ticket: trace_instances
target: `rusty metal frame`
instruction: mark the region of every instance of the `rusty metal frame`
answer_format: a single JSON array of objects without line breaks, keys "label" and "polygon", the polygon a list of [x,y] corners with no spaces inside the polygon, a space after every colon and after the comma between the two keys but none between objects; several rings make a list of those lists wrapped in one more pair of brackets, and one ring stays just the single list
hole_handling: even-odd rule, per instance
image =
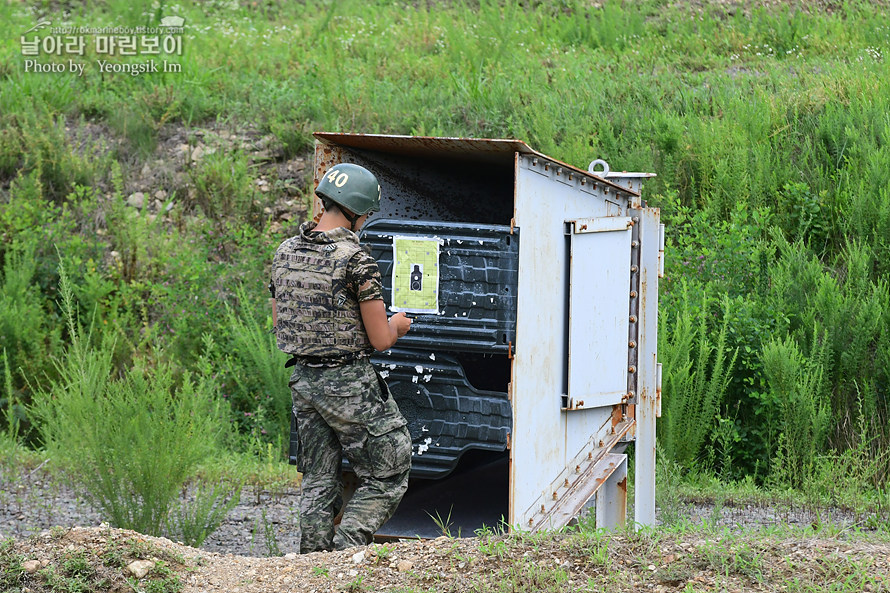
[{"label": "rusty metal frame", "polygon": [[638,210],[632,210],[632,216],[639,218],[639,293],[637,386],[638,390],[634,408],[636,423],[635,466],[635,524],[640,525],[654,525],[655,519],[656,419],[660,413],[661,386],[659,365],[657,361],[658,291],[658,281],[663,259],[663,226],[660,222],[660,211],[655,208],[643,207]]},{"label": "rusty metal frame", "polygon": [[620,179],[612,180],[551,158],[531,148],[524,142],[513,139],[496,139],[392,135],[316,132],[313,137],[317,138],[314,185],[318,184],[322,175],[329,167],[342,161],[344,153],[334,151],[337,146],[361,150],[380,151],[401,156],[439,158],[480,162],[488,161],[505,163],[508,167],[512,163],[516,154],[527,155],[542,159],[548,168],[552,167],[567,180],[594,177],[608,191],[638,199],[640,191],[627,184],[622,184]]},{"label": "rusty metal frame", "polygon": [[[587,501],[601,489],[617,465],[616,458],[624,456],[611,452],[635,423],[633,419],[626,419],[611,428],[611,432],[607,438],[598,442],[592,442],[567,464],[575,469],[566,468],[534,504],[536,512],[523,527],[533,532],[545,529],[562,527],[581,512]],[[614,524],[623,524],[624,520],[623,516],[613,518]]]}]

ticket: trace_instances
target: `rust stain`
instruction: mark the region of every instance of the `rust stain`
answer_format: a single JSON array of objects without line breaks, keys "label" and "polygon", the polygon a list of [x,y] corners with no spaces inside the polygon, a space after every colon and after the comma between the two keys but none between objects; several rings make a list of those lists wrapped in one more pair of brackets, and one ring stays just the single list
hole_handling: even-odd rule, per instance
[{"label": "rust stain", "polygon": [[321,200],[317,196],[313,196],[313,210],[312,208],[313,215],[313,221],[317,223],[320,219],[324,211],[324,209]]},{"label": "rust stain", "polygon": [[611,424],[613,429],[621,422],[625,415],[623,408],[626,406],[622,405],[614,405],[612,408],[611,420]]}]

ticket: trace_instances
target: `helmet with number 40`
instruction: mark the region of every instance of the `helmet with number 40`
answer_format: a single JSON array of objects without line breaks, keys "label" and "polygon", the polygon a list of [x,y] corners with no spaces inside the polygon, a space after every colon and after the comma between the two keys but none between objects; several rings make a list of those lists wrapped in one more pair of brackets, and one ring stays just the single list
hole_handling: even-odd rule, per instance
[{"label": "helmet with number 40", "polygon": [[377,178],[368,170],[358,165],[349,163],[340,163],[331,168],[324,174],[315,191],[319,197],[328,199],[359,216],[375,211],[379,211],[381,191]]}]

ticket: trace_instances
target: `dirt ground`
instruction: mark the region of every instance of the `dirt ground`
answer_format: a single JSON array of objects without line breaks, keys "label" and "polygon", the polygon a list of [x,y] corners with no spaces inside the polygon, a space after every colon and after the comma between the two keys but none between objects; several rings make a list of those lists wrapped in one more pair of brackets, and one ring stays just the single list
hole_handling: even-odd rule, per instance
[{"label": "dirt ground", "polygon": [[[126,577],[137,591],[174,591],[149,584],[158,577],[158,564],[179,576],[183,593],[218,591],[241,593],[365,591],[728,591],[776,591],[795,585],[800,590],[821,591],[824,585],[847,583],[849,591],[880,591],[890,589],[890,546],[886,544],[802,535],[791,536],[733,535],[727,532],[667,532],[604,534],[576,533],[536,536],[525,534],[497,535],[460,539],[445,538],[377,544],[340,552],[260,558],[208,552],[122,530],[98,527],[53,530],[14,543],[12,550],[0,551],[0,560],[11,553],[24,560],[34,572],[21,572],[20,586],[9,591],[50,591],[48,574],[60,574],[77,558],[88,558],[106,583],[102,591],[130,590]],[[136,556],[154,564],[140,581],[135,580],[127,567]],[[108,568],[107,558],[115,559]]]}]

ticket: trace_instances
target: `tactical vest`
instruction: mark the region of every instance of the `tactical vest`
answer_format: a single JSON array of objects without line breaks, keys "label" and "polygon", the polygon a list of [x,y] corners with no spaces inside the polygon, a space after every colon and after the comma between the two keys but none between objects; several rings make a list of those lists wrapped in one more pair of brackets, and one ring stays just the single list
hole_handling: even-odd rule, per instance
[{"label": "tactical vest", "polygon": [[361,249],[355,235],[328,243],[317,243],[304,236],[312,228],[304,224],[300,234],[282,243],[273,259],[272,279],[274,283],[277,311],[277,344],[279,349],[291,355],[324,358],[337,358],[372,348],[361,319],[359,304],[346,285],[346,271],[349,260]]}]

